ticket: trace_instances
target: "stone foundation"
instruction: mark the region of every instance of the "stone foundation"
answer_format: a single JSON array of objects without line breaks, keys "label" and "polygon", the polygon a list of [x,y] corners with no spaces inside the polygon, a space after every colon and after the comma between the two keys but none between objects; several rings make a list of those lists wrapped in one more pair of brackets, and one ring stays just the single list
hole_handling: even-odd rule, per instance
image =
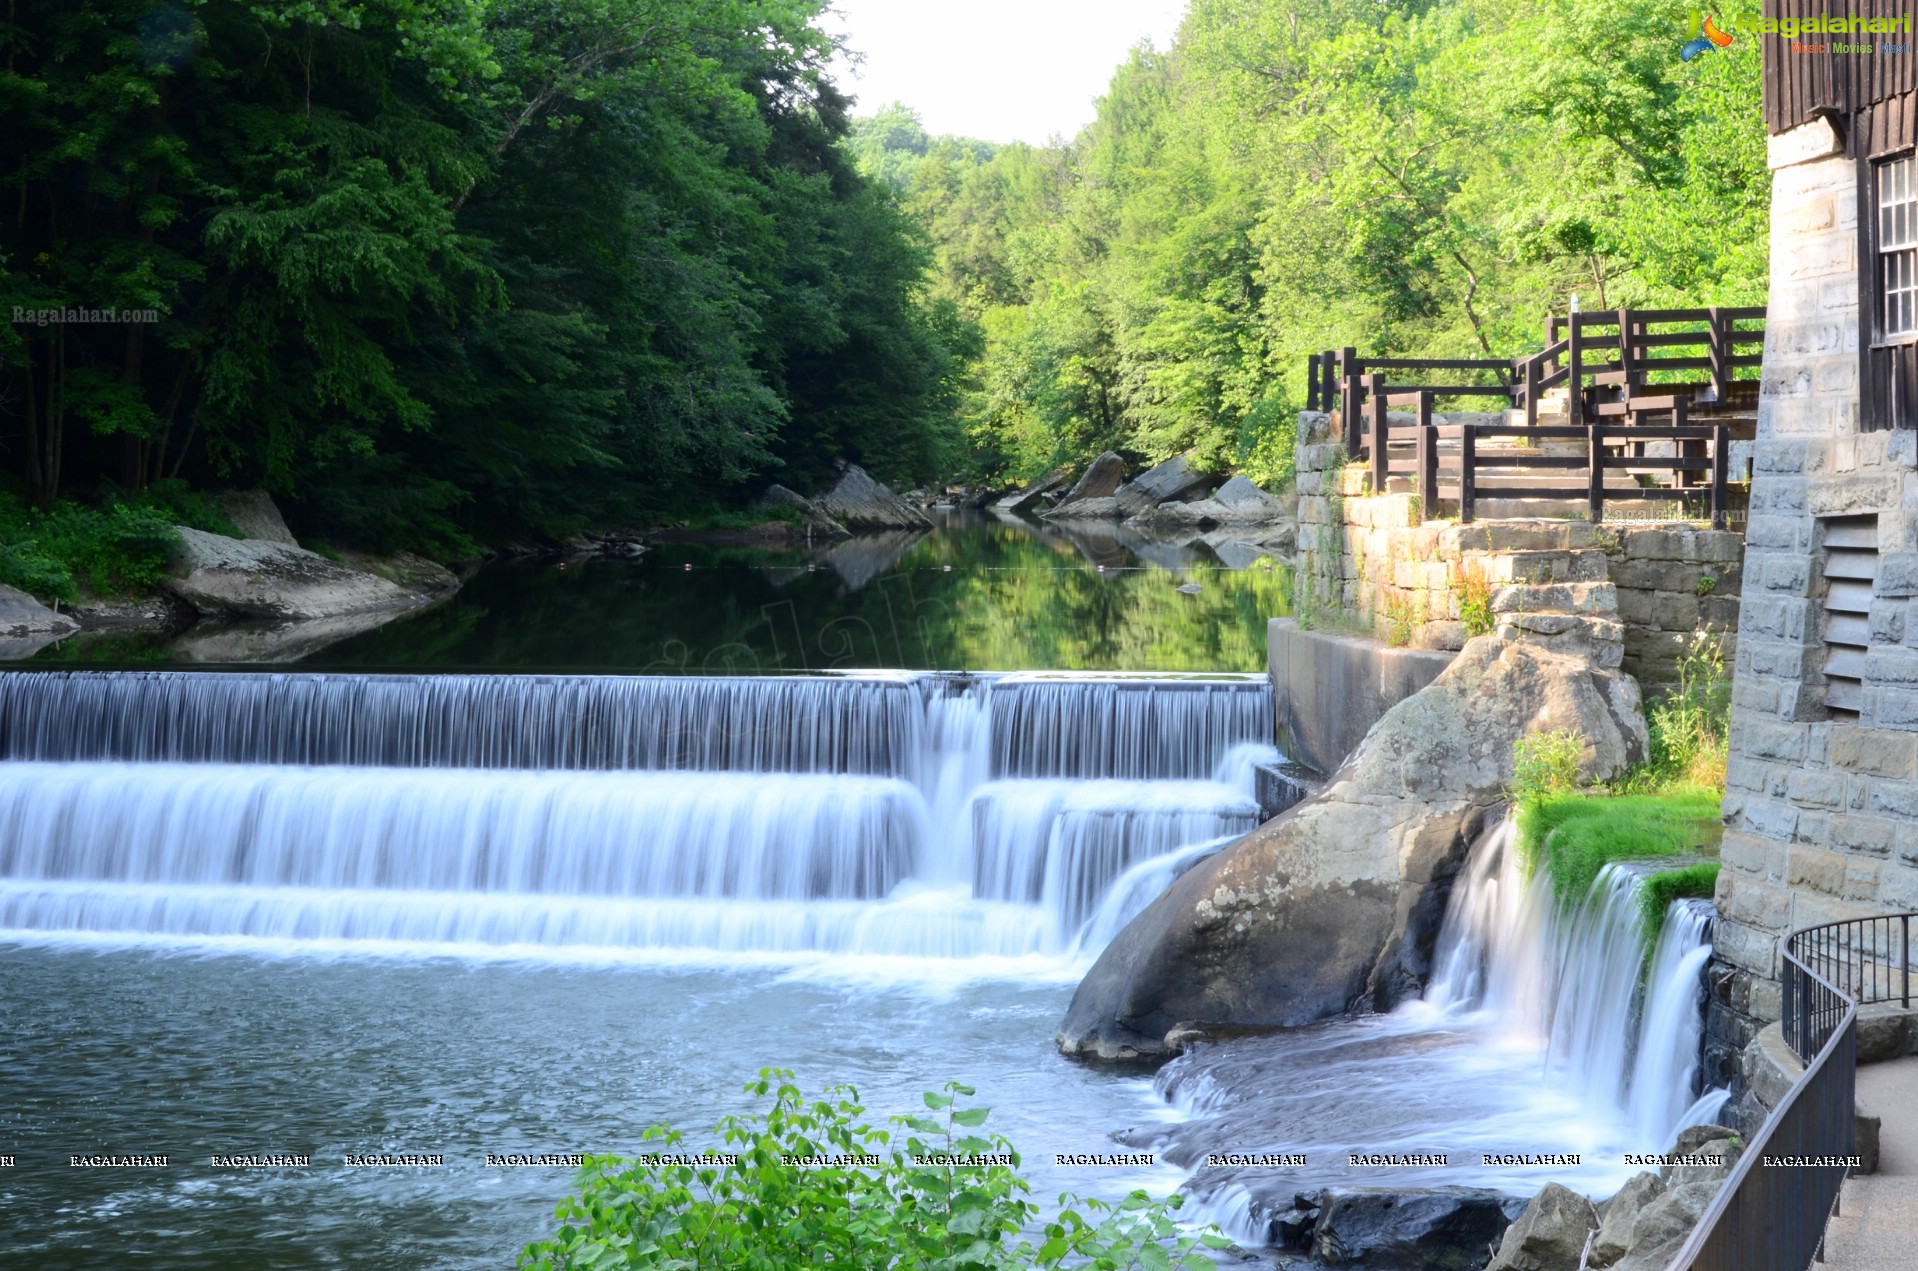
[{"label": "stone foundation", "polygon": [[1678,522],[1599,524],[1555,517],[1418,523],[1418,499],[1412,494],[1369,495],[1369,474],[1360,466],[1348,464],[1329,415],[1307,412],[1300,416],[1298,460],[1299,515],[1297,608],[1302,626],[1361,630],[1391,645],[1457,650],[1470,635],[1493,631],[1591,655],[1602,666],[1624,669],[1653,697],[1678,685],[1683,660],[1706,634],[1718,638],[1728,666],[1735,655],[1744,536]]}]

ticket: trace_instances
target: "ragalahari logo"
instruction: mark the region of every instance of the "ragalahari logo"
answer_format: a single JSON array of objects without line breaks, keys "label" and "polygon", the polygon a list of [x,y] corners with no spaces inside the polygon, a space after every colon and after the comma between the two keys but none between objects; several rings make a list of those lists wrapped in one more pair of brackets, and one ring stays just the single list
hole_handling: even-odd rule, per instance
[{"label": "ragalahari logo", "polygon": [[1688,62],[1699,56],[1733,44],[1734,36],[1718,27],[1712,15],[1693,10],[1687,35],[1689,40],[1680,50],[1681,60]]}]

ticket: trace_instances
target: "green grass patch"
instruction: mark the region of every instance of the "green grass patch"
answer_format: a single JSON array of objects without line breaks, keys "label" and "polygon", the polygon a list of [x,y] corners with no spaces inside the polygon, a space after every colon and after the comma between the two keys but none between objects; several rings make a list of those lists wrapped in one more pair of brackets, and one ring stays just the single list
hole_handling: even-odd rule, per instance
[{"label": "green grass patch", "polygon": [[1721,793],[1715,790],[1687,788],[1656,795],[1599,796],[1575,794],[1554,794],[1520,801],[1517,812],[1518,847],[1528,878],[1543,864],[1550,870],[1558,903],[1568,908],[1582,901],[1602,867],[1608,862],[1676,856],[1696,851],[1720,816]]},{"label": "green grass patch", "polygon": [[1713,897],[1720,866],[1715,860],[1649,874],[1641,883],[1638,895],[1641,911],[1642,937],[1648,962],[1668,910],[1673,902],[1680,899],[1709,899]]}]

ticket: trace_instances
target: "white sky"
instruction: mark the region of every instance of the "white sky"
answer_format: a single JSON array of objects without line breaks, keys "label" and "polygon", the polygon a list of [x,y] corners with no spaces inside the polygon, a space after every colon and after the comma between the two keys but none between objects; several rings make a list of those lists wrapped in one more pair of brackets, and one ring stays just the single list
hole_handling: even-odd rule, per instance
[{"label": "white sky", "polygon": [[837,83],[858,99],[856,114],[868,114],[896,99],[917,110],[929,132],[959,134],[997,142],[1021,140],[1040,145],[1055,134],[1069,138],[1094,117],[1093,99],[1104,94],[1113,71],[1137,42],[1148,36],[1159,49],[1169,48],[1187,0],[836,0],[823,23],[826,30],[847,35],[850,49],[866,56],[856,72],[835,63]]}]

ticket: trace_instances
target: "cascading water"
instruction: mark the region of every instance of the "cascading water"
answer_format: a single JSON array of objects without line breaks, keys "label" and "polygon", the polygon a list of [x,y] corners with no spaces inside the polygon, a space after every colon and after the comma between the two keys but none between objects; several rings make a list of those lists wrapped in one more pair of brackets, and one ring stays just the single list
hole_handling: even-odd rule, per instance
[{"label": "cascading water", "polygon": [[[1408,1188],[1466,1185],[1530,1195],[1551,1180],[1602,1197],[1637,1171],[1626,1155],[1664,1151],[1683,1127],[1713,1119],[1727,1092],[1696,1090],[1711,909],[1702,902],[1677,902],[1664,923],[1642,984],[1638,871],[1607,865],[1580,906],[1560,909],[1545,870],[1525,882],[1507,822],[1476,845],[1452,894],[1426,994],[1396,1011],[1189,1051],[1161,1071],[1157,1085],[1186,1120],[1132,1132],[1127,1140],[1193,1168],[1209,1154],[1281,1153],[1306,1157],[1306,1169],[1203,1168],[1187,1183],[1203,1214],[1248,1240],[1263,1241],[1301,1189],[1330,1185]],[[1369,1171],[1348,1167],[1349,1153],[1444,1154],[1446,1165]]]},{"label": "cascading water", "polygon": [[1116,880],[1137,865],[1256,825],[1252,766],[1270,759],[1270,696],[1262,678],[882,676],[787,680],[30,673],[0,677],[0,832],[0,931],[18,937],[165,943],[250,940],[316,947],[428,946],[468,952],[839,954],[969,959],[1097,952],[1080,935]]}]

